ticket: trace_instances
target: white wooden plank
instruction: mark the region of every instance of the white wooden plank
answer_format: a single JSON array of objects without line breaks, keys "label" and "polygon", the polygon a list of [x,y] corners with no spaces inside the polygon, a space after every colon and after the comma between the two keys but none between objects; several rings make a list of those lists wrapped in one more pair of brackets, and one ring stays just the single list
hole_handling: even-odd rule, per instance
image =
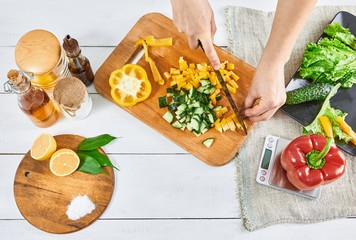
[{"label": "white wooden plank", "polygon": [[98,94],[91,94],[93,102],[93,108],[90,114],[87,118],[77,121],[64,118],[60,119],[56,124],[48,128],[40,128],[34,125],[28,118],[17,106],[17,100],[15,94],[0,94],[0,153],[26,153],[31,146],[33,141],[40,133],[47,132],[53,135],[64,134],[76,134],[86,137],[90,137],[106,133],[121,138],[104,148],[109,153],[187,153],[187,152],[169,140],[106,99]]},{"label": "white wooden plank", "polygon": [[[150,12],[160,12],[171,18],[172,13],[170,4],[168,0],[157,0],[145,1],[137,0],[123,1],[111,0],[91,1],[81,0],[73,1],[69,0],[55,1],[40,0],[28,1],[22,1],[2,0],[0,3],[0,21],[1,31],[0,46],[14,46],[23,34],[33,29],[46,29],[52,32],[61,40],[68,32],[78,39],[83,46],[116,46],[141,16]],[[266,11],[270,11],[275,10],[276,0],[257,0],[253,1],[245,0],[225,0],[223,1],[210,1],[214,11],[218,30],[216,34],[215,41],[216,45],[227,45],[227,37],[225,29],[224,8],[228,5],[236,5],[259,9]],[[320,0],[318,4],[345,5],[355,5],[354,0],[341,0],[337,1],[329,0]]]},{"label": "white wooden plank", "polygon": [[0,220],[0,230],[2,239],[20,239],[24,240],[37,239],[46,239],[50,240],[59,239],[103,239],[108,240],[112,239],[149,240],[183,240],[194,240],[198,239],[211,240],[221,239],[228,240],[250,240],[263,239],[267,240],[284,239],[292,240],[339,239],[354,239],[356,232],[355,227],[356,219],[345,219],[313,224],[286,224],[276,225],[260,230],[253,232],[248,232],[241,228],[241,220],[236,219],[230,220],[194,220],[98,220],[90,226],[78,232],[61,235],[50,234],[37,229],[24,220],[16,220],[8,221]]},{"label": "white wooden plank", "polygon": [[[107,218],[237,218],[239,214],[239,206],[235,196],[234,174],[235,170],[233,163],[218,168],[209,166],[189,155],[174,155],[144,156],[110,155],[113,164],[119,167],[120,171],[115,171],[116,181],[115,191],[111,203],[102,217]],[[11,155],[7,156],[0,155],[0,204],[0,219],[23,219],[17,208],[13,195],[13,183],[16,170],[23,156],[21,155],[15,156]]]}]

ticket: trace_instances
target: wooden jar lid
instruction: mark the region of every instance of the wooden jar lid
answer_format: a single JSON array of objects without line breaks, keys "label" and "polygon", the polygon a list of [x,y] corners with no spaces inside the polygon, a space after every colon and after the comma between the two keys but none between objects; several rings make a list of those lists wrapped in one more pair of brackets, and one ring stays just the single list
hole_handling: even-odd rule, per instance
[{"label": "wooden jar lid", "polygon": [[51,71],[58,63],[61,57],[62,51],[61,46],[56,36],[49,32],[45,30],[34,30],[25,34],[18,42],[15,49],[15,59],[18,66],[21,70],[34,73],[34,75],[42,75],[47,73]]}]

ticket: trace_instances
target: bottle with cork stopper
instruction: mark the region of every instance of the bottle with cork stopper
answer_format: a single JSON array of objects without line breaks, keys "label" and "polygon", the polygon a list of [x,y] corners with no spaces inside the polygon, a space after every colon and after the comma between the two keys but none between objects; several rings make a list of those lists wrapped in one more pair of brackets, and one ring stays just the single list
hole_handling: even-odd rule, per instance
[{"label": "bottle with cork stopper", "polygon": [[7,75],[9,81],[5,83],[4,87],[6,92],[13,92],[17,93],[18,100],[18,104],[20,108],[32,121],[36,125],[40,127],[48,127],[54,124],[58,120],[59,111],[56,105],[52,101],[44,90],[31,84],[31,79],[33,78],[33,74],[31,73],[20,72],[16,70],[10,70]]},{"label": "bottle with cork stopper", "polygon": [[63,40],[63,49],[64,49],[69,60],[68,68],[72,76],[75,77],[79,78],[86,86],[88,86],[92,83],[94,79],[94,75],[92,70],[90,64],[89,60],[84,56],[81,54],[81,50],[78,43],[76,39],[72,38],[71,37],[70,35],[66,35],[64,39]]}]

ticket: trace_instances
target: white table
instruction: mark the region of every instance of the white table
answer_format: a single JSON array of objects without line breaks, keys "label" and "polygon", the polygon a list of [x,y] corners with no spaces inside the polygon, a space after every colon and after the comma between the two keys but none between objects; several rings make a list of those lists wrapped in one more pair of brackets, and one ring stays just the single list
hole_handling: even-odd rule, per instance
[{"label": "white table", "polygon": [[[84,120],[76,122],[64,119],[47,129],[36,128],[18,108],[15,94],[6,94],[0,85],[0,239],[234,239],[270,239],[275,238],[302,239],[325,238],[354,239],[356,232],[355,226],[356,220],[351,218],[307,225],[289,224],[276,225],[259,231],[249,233],[242,229],[238,202],[235,197],[235,168],[233,162],[218,168],[208,166],[107,100],[97,94],[93,86],[89,88],[94,105],[91,115]],[[122,170],[116,173],[116,184],[113,198],[107,210],[97,222],[85,229],[72,234],[62,235],[48,234],[37,229],[24,220],[16,206],[13,194],[13,182],[16,169],[24,154],[30,147],[35,137],[43,132],[48,132],[54,135],[68,133],[89,137],[104,133],[124,137],[104,148],[112,160]],[[139,18],[148,12],[160,12],[171,17],[169,0],[154,0],[148,1],[130,0],[126,1],[110,0],[91,1],[85,0],[76,1],[70,0],[55,1],[39,0],[34,1],[18,0],[0,0],[0,84],[5,83],[7,70],[17,67],[14,60],[14,46],[23,34],[33,29],[46,29],[52,32],[60,39],[69,33],[80,42],[83,54],[89,58],[95,72]],[[216,44],[222,46],[227,45],[224,23],[224,6],[229,5],[238,5],[270,11],[275,8],[276,1],[258,0],[254,1],[244,0],[211,0],[218,28]],[[329,0],[318,4],[355,4],[354,0],[333,1]]]}]

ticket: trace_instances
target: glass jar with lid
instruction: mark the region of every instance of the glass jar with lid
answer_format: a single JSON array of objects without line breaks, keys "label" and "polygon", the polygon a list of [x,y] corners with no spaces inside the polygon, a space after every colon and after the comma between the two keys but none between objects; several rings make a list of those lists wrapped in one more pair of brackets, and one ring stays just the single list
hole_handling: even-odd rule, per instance
[{"label": "glass jar with lid", "polygon": [[45,30],[34,30],[23,35],[16,45],[15,52],[15,59],[18,66],[23,72],[31,72],[35,75],[31,81],[33,85],[43,88],[45,90],[52,90],[58,81],[62,78],[70,76],[66,57],[64,51],[55,35]]}]

